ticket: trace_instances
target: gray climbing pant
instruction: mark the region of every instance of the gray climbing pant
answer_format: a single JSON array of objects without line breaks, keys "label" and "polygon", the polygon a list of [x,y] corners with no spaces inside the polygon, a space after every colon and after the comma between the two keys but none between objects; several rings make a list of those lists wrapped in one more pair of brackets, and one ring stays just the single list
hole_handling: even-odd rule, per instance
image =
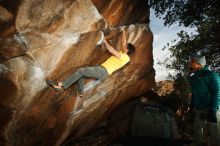
[{"label": "gray climbing pant", "polygon": [[207,119],[201,119],[201,115],[207,114],[208,110],[207,109],[203,109],[201,110],[196,110],[195,112],[195,116],[193,126],[194,140],[195,146],[201,146],[202,142],[203,132],[204,127],[207,125],[207,126],[209,133],[216,142],[217,144],[217,146],[220,146],[220,111],[217,112],[217,123],[215,123],[207,121]]},{"label": "gray climbing pant", "polygon": [[84,77],[95,78],[98,80],[103,81],[101,80],[107,79],[105,78],[109,75],[108,74],[105,68],[101,66],[97,66],[93,67],[84,67],[79,69],[74,73],[72,74],[67,78],[65,80],[61,81],[63,84],[64,89],[66,89],[76,82],[78,83],[78,91],[79,93],[83,93],[84,89]]}]

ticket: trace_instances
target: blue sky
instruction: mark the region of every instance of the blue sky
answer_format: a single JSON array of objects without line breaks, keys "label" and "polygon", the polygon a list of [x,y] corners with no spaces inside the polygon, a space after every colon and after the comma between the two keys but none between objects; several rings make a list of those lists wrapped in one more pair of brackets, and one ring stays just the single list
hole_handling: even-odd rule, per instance
[{"label": "blue sky", "polygon": [[164,23],[163,19],[160,19],[155,16],[154,12],[155,11],[151,9],[150,14],[150,25],[151,31],[152,31],[154,36],[153,47],[154,63],[154,67],[156,71],[156,81],[166,80],[169,73],[174,74],[175,74],[175,71],[166,69],[164,66],[158,64],[158,61],[164,62],[166,58],[170,58],[170,54],[171,54],[169,50],[164,50],[163,52],[162,48],[168,43],[172,44],[171,43],[171,41],[177,38],[177,33],[182,30],[183,30],[189,33],[194,32],[195,32],[195,28],[188,28],[181,26],[180,27],[178,23],[174,24],[169,27],[168,26],[164,26]]}]

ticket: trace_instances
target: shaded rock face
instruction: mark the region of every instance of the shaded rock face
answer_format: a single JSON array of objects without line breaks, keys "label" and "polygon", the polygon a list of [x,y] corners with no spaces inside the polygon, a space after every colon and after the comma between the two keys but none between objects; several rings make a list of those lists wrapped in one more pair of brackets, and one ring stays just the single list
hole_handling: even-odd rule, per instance
[{"label": "shaded rock face", "polygon": [[[106,120],[114,109],[129,99],[146,91],[153,87],[155,83],[152,54],[152,34],[148,25],[139,23],[148,22],[148,9],[145,1],[139,0],[135,1],[131,0],[126,0],[122,1],[118,0],[105,1],[99,0],[62,0],[24,0],[20,1],[15,1],[17,5],[9,6],[7,1],[1,1],[1,10],[5,12],[0,14],[0,25],[6,26],[0,30],[0,98],[0,145],[12,146],[18,146],[22,145],[27,146],[40,145],[44,146],[55,145],[59,146],[71,137],[78,139],[90,131],[98,127],[101,122]],[[91,79],[86,80],[85,85],[85,96],[82,98],[76,96],[74,85],[62,93],[57,93],[46,84],[45,79],[61,80],[65,78],[82,66],[92,66],[101,63],[107,59],[110,55],[102,43],[103,38],[102,31],[105,37],[113,46],[119,50],[121,49],[121,33],[120,29],[124,29],[126,33],[126,39],[136,47],[136,52],[131,58],[130,63],[101,82]],[[75,114],[68,114],[73,110]]]}]

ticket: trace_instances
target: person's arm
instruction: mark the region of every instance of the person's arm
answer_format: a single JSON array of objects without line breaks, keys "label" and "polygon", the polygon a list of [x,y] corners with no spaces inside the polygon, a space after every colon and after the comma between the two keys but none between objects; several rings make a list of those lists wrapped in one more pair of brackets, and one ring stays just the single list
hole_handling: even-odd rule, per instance
[{"label": "person's arm", "polygon": [[104,39],[104,42],[107,49],[110,53],[118,58],[122,57],[121,56],[121,54],[117,51]]},{"label": "person's arm", "polygon": [[219,104],[218,106],[220,99],[220,80],[218,79],[218,75],[214,73],[210,73],[209,75],[208,73],[209,77],[207,81],[208,83],[211,96],[211,110],[215,111],[219,110],[218,109]]},{"label": "person's arm", "polygon": [[122,46],[123,48],[126,47],[127,43],[125,32],[125,30],[121,29],[122,33]]},{"label": "person's arm", "polygon": [[217,76],[218,75],[214,73],[210,73],[209,75],[208,73],[209,77],[208,80],[207,80],[211,96],[211,100],[209,110],[208,117],[208,121],[212,122],[217,123],[217,117],[216,113],[218,109],[219,105],[220,95],[220,82]]}]

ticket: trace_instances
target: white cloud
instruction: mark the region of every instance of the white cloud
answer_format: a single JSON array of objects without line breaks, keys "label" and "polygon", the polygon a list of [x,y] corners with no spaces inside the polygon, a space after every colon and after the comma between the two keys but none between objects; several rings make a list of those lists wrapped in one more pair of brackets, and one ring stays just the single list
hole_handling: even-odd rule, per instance
[{"label": "white cloud", "polygon": [[159,34],[155,34],[154,37],[154,41],[158,41],[160,39],[161,35]]}]

